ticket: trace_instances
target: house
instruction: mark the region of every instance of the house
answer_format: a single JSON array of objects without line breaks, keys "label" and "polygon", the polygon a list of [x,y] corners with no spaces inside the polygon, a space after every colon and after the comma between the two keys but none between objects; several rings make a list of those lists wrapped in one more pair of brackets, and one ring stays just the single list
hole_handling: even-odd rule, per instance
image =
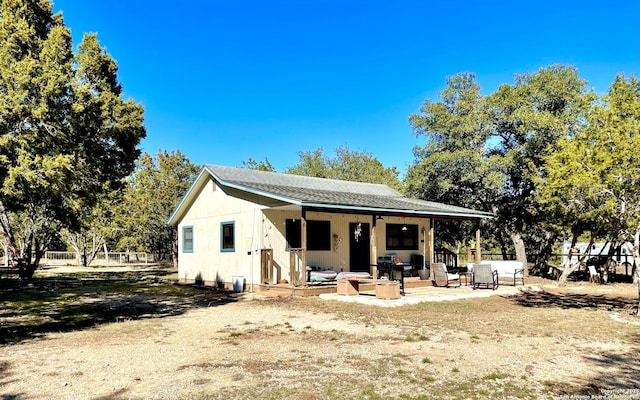
[{"label": "house", "polygon": [[[286,280],[288,284],[296,286],[305,285],[308,265],[335,271],[370,271],[378,256],[392,253],[404,260],[409,260],[412,254],[421,254],[427,263],[433,260],[434,221],[438,219],[479,220],[492,217],[488,213],[466,208],[407,198],[385,185],[325,179],[212,165],[205,165],[194,182],[168,220],[169,225],[178,227],[179,264],[179,279],[181,283],[199,283],[228,287],[241,280],[243,289],[253,291],[257,286],[270,285]],[[479,228],[476,232],[476,258],[480,257]]]}]

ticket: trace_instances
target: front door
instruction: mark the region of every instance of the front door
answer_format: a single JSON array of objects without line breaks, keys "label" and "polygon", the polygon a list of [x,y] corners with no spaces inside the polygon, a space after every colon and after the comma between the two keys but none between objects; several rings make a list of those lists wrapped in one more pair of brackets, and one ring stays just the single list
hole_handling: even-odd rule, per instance
[{"label": "front door", "polygon": [[370,229],[368,223],[349,223],[350,251],[350,271],[365,272],[370,272]]}]

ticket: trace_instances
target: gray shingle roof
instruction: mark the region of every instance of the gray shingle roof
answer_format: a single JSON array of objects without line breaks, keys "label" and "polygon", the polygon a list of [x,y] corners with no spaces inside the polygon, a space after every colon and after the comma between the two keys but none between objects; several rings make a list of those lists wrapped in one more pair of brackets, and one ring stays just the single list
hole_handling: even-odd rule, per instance
[{"label": "gray shingle roof", "polygon": [[486,218],[491,216],[485,212],[433,202],[407,198],[396,191],[385,185],[327,179],[260,171],[240,168],[206,165],[205,167],[221,185],[235,188],[298,205],[323,208],[344,208],[383,212],[466,217],[477,218]]}]

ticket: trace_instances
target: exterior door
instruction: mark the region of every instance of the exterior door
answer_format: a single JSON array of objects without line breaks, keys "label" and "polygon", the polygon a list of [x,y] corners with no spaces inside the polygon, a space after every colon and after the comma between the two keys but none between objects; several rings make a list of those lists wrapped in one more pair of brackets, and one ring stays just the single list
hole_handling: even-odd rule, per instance
[{"label": "exterior door", "polygon": [[360,272],[370,272],[370,225],[367,223],[349,223],[350,251],[350,270]]}]

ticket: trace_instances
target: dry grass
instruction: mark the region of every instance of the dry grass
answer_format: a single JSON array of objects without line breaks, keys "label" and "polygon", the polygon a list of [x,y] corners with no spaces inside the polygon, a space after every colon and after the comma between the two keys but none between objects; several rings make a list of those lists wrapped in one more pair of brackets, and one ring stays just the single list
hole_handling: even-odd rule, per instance
[{"label": "dry grass", "polygon": [[[435,399],[550,398],[562,395],[602,394],[606,389],[631,390],[640,388],[640,327],[630,313],[638,300],[634,285],[583,285],[583,289],[553,288],[512,297],[497,297],[386,308],[308,298],[257,299],[240,301],[226,293],[172,285],[165,272],[144,270],[126,275],[74,275],[53,285],[51,278],[41,280],[38,288],[0,291],[0,335],[4,344],[0,347],[0,397],[7,398],[165,399],[169,398],[218,399]],[[628,324],[610,318],[615,313]],[[141,279],[152,274],[155,279]]]}]

